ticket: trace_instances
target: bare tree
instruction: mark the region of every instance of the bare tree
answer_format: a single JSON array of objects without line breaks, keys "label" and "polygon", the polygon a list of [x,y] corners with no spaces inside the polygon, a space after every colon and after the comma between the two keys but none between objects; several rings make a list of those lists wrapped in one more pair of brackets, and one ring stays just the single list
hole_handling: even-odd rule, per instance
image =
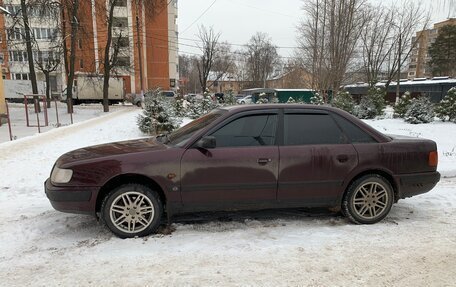
[{"label": "bare tree", "polygon": [[[79,0],[61,0],[61,4],[62,28],[62,34],[61,32],[62,40],[66,73],[67,77],[67,84],[66,93],[68,112],[73,114],[73,84],[75,76],[76,43],[79,30],[79,17],[78,13],[79,9]],[[70,47],[68,52],[67,39],[70,36]],[[69,29],[69,35],[68,32],[68,27]]]},{"label": "bare tree", "polygon": [[203,92],[205,92],[207,88],[207,83],[209,75],[214,65],[216,58],[218,42],[220,37],[220,33],[215,33],[212,27],[208,29],[203,26],[200,26],[198,36],[201,42],[199,45],[202,53],[197,62],[197,67],[199,75],[199,79],[201,87]]},{"label": "bare tree", "polygon": [[257,87],[261,86],[266,87],[266,81],[273,71],[275,66],[278,64],[280,59],[277,52],[277,48],[272,44],[272,40],[268,35],[264,33],[259,32],[252,36],[248,43],[246,47],[245,55],[245,59],[247,67],[247,71],[249,78],[253,85]]},{"label": "bare tree", "polygon": [[[119,33],[113,34],[114,20],[114,10],[117,5],[118,7],[118,0],[109,0],[105,3],[100,1],[97,7],[98,11],[106,12],[107,38],[104,48],[103,69],[103,112],[109,112],[109,80],[116,67],[125,69],[124,63],[119,63],[119,55],[122,42],[128,39],[127,35],[122,35],[121,30]],[[163,0],[135,0],[134,7],[136,15],[136,22],[138,50],[138,55],[140,56],[139,65],[140,81],[141,91],[143,91],[143,77],[141,53],[141,25],[143,25],[140,15],[143,11],[149,20],[153,19],[158,14],[162,13],[167,6],[167,2]],[[116,40],[113,42],[114,35]]]},{"label": "bare tree", "polygon": [[365,17],[369,19],[361,34],[360,43],[362,50],[363,69],[366,76],[367,82],[370,86],[374,86],[379,80],[383,71],[385,71],[385,64],[388,58],[392,53],[396,45],[391,45],[390,41],[393,37],[393,35],[395,24],[394,24],[397,14],[396,10],[385,7],[381,5],[377,6],[371,6],[367,7]]},{"label": "bare tree", "polygon": [[211,83],[208,87],[209,88],[222,78],[228,73],[232,73],[234,68],[234,59],[233,54],[231,51],[231,46],[228,42],[217,43],[216,49],[213,66],[212,68],[212,72],[214,76]]},{"label": "bare tree", "polygon": [[25,32],[26,51],[29,61],[28,60],[29,71],[29,75],[32,86],[32,94],[38,94],[38,89],[36,75],[34,66],[33,55],[31,33],[29,18],[28,11],[29,13],[30,7],[35,4],[31,2],[33,1],[20,0],[22,18]]},{"label": "bare tree", "polygon": [[[19,9],[15,9],[11,16],[12,16],[12,24],[9,28],[9,40],[13,40],[10,46],[22,46],[25,42],[25,50],[27,57],[28,66],[29,72],[29,78],[31,82],[32,90],[32,94],[38,94],[38,88],[33,57],[33,34],[31,30],[30,19],[29,13],[37,6],[37,1],[31,0],[20,0]],[[17,42],[18,39],[25,40],[22,42]]]},{"label": "bare tree", "polygon": [[421,4],[411,0],[402,2],[400,7],[393,7],[397,11],[393,25],[393,29],[390,37],[392,49],[388,55],[388,64],[386,70],[386,89],[395,78],[400,79],[401,69],[403,65],[407,62],[410,55],[420,40],[423,34],[419,32],[417,37],[415,32],[424,30],[428,27],[430,19],[430,15],[422,8]]},{"label": "bare tree", "polygon": [[179,72],[180,78],[182,82],[180,88],[183,94],[187,94],[192,92],[195,93],[201,88],[199,78],[199,74],[197,66],[198,61],[198,57],[193,55],[179,55]]},{"label": "bare tree", "polygon": [[107,26],[107,36],[106,43],[104,51],[103,70],[103,112],[109,112],[109,100],[108,96],[109,86],[109,82],[111,70],[117,62],[117,58],[119,51],[119,47],[118,42],[114,47],[113,51],[111,51],[113,27],[114,11],[116,0],[108,0],[106,3],[107,16],[106,20]]},{"label": "bare tree", "polygon": [[366,23],[366,18],[364,15],[365,0],[313,0],[304,2],[304,11],[307,17],[298,27],[300,51],[303,60],[313,73],[313,84],[314,88],[323,92],[330,90],[336,93],[343,82],[348,68],[353,58],[357,41]]}]

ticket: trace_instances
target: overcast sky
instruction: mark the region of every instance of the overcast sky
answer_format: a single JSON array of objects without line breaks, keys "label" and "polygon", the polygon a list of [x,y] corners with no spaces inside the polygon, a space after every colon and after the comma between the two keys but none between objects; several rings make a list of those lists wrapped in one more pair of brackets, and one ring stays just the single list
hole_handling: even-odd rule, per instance
[{"label": "overcast sky", "polygon": [[[221,40],[236,44],[244,44],[258,31],[269,34],[275,45],[282,47],[291,47],[296,46],[296,27],[303,15],[302,8],[302,0],[182,0],[178,1],[178,21],[180,53],[198,53],[197,49],[193,47],[196,43],[190,39],[196,39],[199,25],[213,26],[214,30],[221,33]],[[456,17],[456,7],[449,13],[449,7],[443,3],[454,1],[455,0],[412,0],[421,2],[431,13],[433,23],[444,20],[449,16]],[[283,56],[289,56],[293,49],[283,48],[278,51]],[[374,3],[395,1],[393,0],[369,0]],[[234,46],[233,49],[240,48]]]}]

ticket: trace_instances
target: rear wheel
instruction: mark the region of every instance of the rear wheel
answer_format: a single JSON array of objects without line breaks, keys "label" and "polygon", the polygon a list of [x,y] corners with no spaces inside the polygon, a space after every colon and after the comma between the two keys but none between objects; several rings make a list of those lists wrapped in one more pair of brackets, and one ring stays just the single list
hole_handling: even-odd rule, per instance
[{"label": "rear wheel", "polygon": [[111,191],[104,199],[101,210],[103,219],[108,228],[117,236],[123,238],[128,238],[145,236],[154,232],[159,226],[163,211],[163,206],[157,193],[153,190],[146,186],[138,184],[125,184]]},{"label": "rear wheel", "polygon": [[353,222],[357,224],[372,224],[380,221],[385,218],[391,209],[394,199],[394,194],[390,183],[382,176],[374,174],[368,174],[354,181],[349,187],[344,197],[342,204],[342,212]]}]

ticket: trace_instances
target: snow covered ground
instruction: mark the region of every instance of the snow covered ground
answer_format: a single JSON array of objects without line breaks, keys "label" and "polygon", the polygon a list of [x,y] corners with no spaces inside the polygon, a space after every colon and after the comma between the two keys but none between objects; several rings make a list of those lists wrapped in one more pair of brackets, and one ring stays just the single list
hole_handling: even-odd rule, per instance
[{"label": "snow covered ground", "polygon": [[[37,122],[39,120],[41,128],[40,127],[41,132],[45,132],[57,127],[57,115],[61,126],[66,126],[71,124],[71,120],[70,116],[66,111],[66,103],[57,102],[57,111],[56,111],[54,102],[51,103],[51,108],[47,110],[49,126],[44,127],[45,121],[44,111],[38,114],[38,120],[37,119],[33,104],[28,104],[29,123],[31,127],[27,127],[25,105],[17,103],[10,103],[9,108],[12,130],[13,139],[18,139],[37,134],[38,133]],[[76,123],[80,122],[103,115],[103,109],[101,104],[89,104],[85,105],[74,105],[73,122]],[[10,137],[7,123],[0,125],[0,143],[3,142],[10,141]],[[114,105],[109,107],[111,112],[126,108],[120,105]]]},{"label": "snow covered ground", "polygon": [[0,286],[68,286],[77,285],[100,286],[377,286],[455,286],[456,271],[456,124],[438,122],[424,125],[409,125],[400,120],[388,119],[367,122],[383,132],[425,137],[436,140],[439,147],[440,163],[439,170],[446,176],[433,191],[416,197],[399,201],[385,220],[375,225],[355,226],[339,215],[310,213],[299,211],[246,212],[236,216],[210,217],[199,220],[183,220],[172,225],[174,232],[168,235],[159,234],[143,238],[122,240],[115,237],[92,217],[56,212],[50,205],[43,191],[43,182],[48,177],[55,160],[63,153],[79,147],[111,141],[135,138],[143,136],[135,126],[136,117],[140,110],[132,109],[121,109],[116,112],[38,135],[0,144]]}]

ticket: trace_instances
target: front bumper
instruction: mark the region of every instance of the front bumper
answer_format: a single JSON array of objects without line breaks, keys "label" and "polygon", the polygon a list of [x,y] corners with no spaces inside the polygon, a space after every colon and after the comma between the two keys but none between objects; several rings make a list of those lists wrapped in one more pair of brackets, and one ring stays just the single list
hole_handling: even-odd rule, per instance
[{"label": "front bumper", "polygon": [[76,187],[72,186],[64,187],[58,187],[53,185],[48,178],[44,184],[45,190],[46,195],[50,201],[51,204],[56,210],[64,212],[73,213],[91,214],[95,214],[96,204],[96,194],[98,193],[99,187]]},{"label": "front bumper", "polygon": [[433,189],[440,179],[440,172],[427,172],[425,173],[419,173],[400,175],[396,175],[396,181],[398,185],[399,198],[405,198],[414,196],[420,194],[425,193]]}]

